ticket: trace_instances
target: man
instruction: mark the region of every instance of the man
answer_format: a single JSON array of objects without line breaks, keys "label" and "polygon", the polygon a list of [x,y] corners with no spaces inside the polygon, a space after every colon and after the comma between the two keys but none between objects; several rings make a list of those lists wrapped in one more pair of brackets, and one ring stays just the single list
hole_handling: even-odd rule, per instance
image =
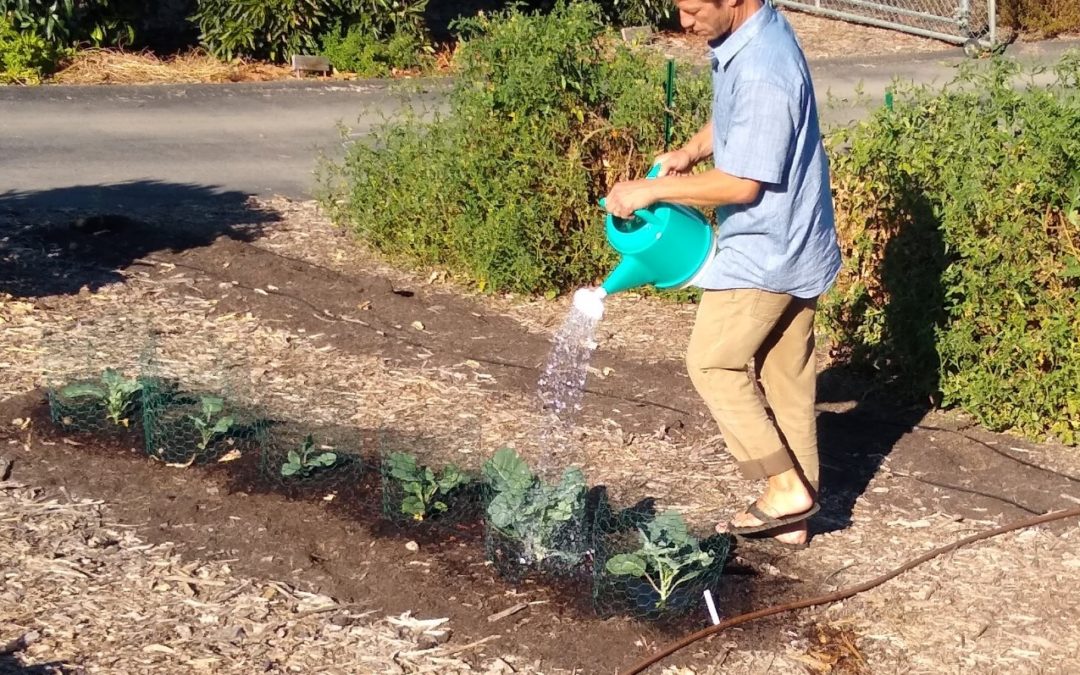
[{"label": "man", "polygon": [[[606,209],[620,218],[658,201],[718,208],[718,253],[698,283],[704,288],[685,359],[693,383],[716,419],[728,448],[747,479],[768,479],[763,496],[716,529],[736,534],[766,536],[788,546],[804,547],[808,536],[806,520],[817,511],[818,467],[815,403],[814,317],[817,298],[833,283],[841,262],[835,235],[827,159],[822,145],[813,87],[805,58],[788,22],[763,0],[676,0],[682,27],[709,38],[713,89],[713,117],[683,148],[656,157],[662,168],[657,179],[618,182],[606,197]],[[768,416],[749,377],[748,364],[752,359],[776,423]],[[691,168],[712,155],[714,169],[690,175]]]}]

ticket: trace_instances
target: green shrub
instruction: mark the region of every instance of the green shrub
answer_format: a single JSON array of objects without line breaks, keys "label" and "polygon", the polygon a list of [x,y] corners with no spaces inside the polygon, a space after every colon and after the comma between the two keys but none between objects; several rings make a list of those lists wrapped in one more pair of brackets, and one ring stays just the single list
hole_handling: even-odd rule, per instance
[{"label": "green shrub", "polygon": [[942,405],[962,407],[992,429],[1011,428],[1033,436],[1049,432],[1070,445],[1080,440],[1080,93],[1080,54],[1071,54],[1058,64],[1056,83],[1049,87],[1013,88],[1017,65],[999,60],[982,69],[967,69],[943,92],[911,87],[900,88],[896,106],[829,137],[839,232],[846,264],[836,288],[823,305],[825,322],[843,356],[888,378],[897,395],[939,396]]},{"label": "green shrub", "polygon": [[336,70],[356,73],[363,76],[376,77],[389,75],[393,69],[405,70],[421,68],[431,61],[430,56],[426,53],[424,40],[418,34],[402,30],[391,35],[388,39],[380,37],[374,27],[367,20],[351,25],[346,32],[337,26],[323,36],[321,52]]},{"label": "green shrub", "polygon": [[1067,32],[1080,31],[1080,4],[1073,0],[1006,0],[999,4],[1000,24],[1022,32],[1033,33],[1042,37],[1052,37]]},{"label": "green shrub", "polygon": [[[353,145],[339,172],[340,182],[324,199],[334,217],[380,250],[423,265],[441,265],[473,280],[481,290],[552,293],[597,280],[610,269],[615,257],[603,241],[602,212],[596,203],[616,180],[643,175],[655,152],[664,146],[664,64],[627,48],[604,31],[598,6],[583,2],[557,6],[550,14],[525,14],[515,9],[494,17],[477,17],[460,24],[461,42],[456,58],[457,73],[448,114],[424,122],[417,116],[398,118],[376,132],[374,144]],[[674,143],[689,137],[708,118],[709,83],[704,75],[680,78]]]},{"label": "green shrub", "polygon": [[134,24],[145,10],[137,0],[0,0],[0,14],[9,14],[15,27],[21,31],[31,31],[44,38],[55,49],[70,47],[85,43],[98,47],[130,45],[136,39]]},{"label": "green shrub", "polygon": [[201,42],[215,55],[226,60],[239,56],[262,58],[280,61],[295,53],[317,54],[322,36],[336,34],[338,40],[342,39],[341,26],[362,25],[360,32],[365,34],[369,28],[379,40],[392,38],[398,31],[422,37],[423,15],[427,0],[198,0],[197,10],[191,19],[199,26]]},{"label": "green shrub", "polygon": [[29,30],[16,30],[9,19],[4,14],[0,14],[0,84],[38,84],[43,76],[54,69],[58,57],[57,53],[44,38]]},{"label": "green shrub", "polygon": [[601,5],[605,19],[610,23],[619,26],[644,25],[658,26],[670,19],[674,13],[674,2],[670,0],[603,0]]}]

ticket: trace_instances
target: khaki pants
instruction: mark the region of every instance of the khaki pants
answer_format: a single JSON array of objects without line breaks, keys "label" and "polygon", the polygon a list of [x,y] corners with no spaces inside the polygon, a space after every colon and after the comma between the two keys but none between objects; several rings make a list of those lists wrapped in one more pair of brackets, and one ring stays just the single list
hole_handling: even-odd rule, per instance
[{"label": "khaki pants", "polygon": [[[814,319],[817,299],[803,300],[789,295],[749,289],[704,291],[690,339],[686,361],[691,380],[716,419],[728,448],[746,477],[752,479],[766,478],[798,467],[808,485],[816,491],[819,477],[815,408],[816,378]],[[775,422],[767,414],[749,374],[748,365],[752,359]]]}]

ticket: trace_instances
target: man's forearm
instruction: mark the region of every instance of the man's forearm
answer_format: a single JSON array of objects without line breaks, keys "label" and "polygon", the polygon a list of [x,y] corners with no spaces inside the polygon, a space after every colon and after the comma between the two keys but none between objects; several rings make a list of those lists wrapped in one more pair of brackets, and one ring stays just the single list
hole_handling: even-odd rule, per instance
[{"label": "man's forearm", "polygon": [[697,132],[690,139],[682,148],[690,155],[695,163],[699,162],[707,158],[713,154],[713,129],[712,118]]},{"label": "man's forearm", "polygon": [[716,169],[701,173],[683,176],[670,176],[647,181],[650,185],[655,202],[661,201],[705,208],[731,204],[747,204],[756,200],[760,192],[760,183],[752,180],[740,178]]}]

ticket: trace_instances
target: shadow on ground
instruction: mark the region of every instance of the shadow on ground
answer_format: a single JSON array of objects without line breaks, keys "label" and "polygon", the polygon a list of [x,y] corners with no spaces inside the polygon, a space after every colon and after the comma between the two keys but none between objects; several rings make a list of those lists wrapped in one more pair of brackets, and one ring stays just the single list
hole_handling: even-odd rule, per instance
[{"label": "shadow on ground", "polygon": [[76,293],[85,287],[90,291],[124,279],[119,270],[156,251],[178,251],[210,245],[221,236],[248,242],[258,236],[265,224],[278,220],[277,214],[257,207],[245,193],[219,190],[208,186],[151,181],[137,181],[128,183],[75,186],[38,191],[0,192],[0,293],[26,298]]},{"label": "shadow on ground", "polygon": [[[864,280],[869,289],[840,320],[852,341],[844,347],[844,364],[825,371],[819,378],[818,403],[855,403],[843,412],[822,412],[818,418],[819,445],[821,456],[821,513],[811,524],[812,531],[819,534],[849,527],[854,506],[897,443],[917,426],[933,406],[939,390],[940,364],[937,348],[937,330],[946,320],[945,298],[941,278],[948,262],[938,220],[918,185],[897,185],[894,194],[899,194],[893,231],[884,233],[883,252],[877,268],[879,288],[874,287],[875,279]],[[879,340],[866,339],[862,331],[874,322],[867,316],[882,310]]]},{"label": "shadow on ground", "polygon": [[62,662],[50,662],[30,664],[25,664],[15,655],[1,655],[0,660],[0,675],[72,675],[83,672],[81,668],[73,668]]}]

